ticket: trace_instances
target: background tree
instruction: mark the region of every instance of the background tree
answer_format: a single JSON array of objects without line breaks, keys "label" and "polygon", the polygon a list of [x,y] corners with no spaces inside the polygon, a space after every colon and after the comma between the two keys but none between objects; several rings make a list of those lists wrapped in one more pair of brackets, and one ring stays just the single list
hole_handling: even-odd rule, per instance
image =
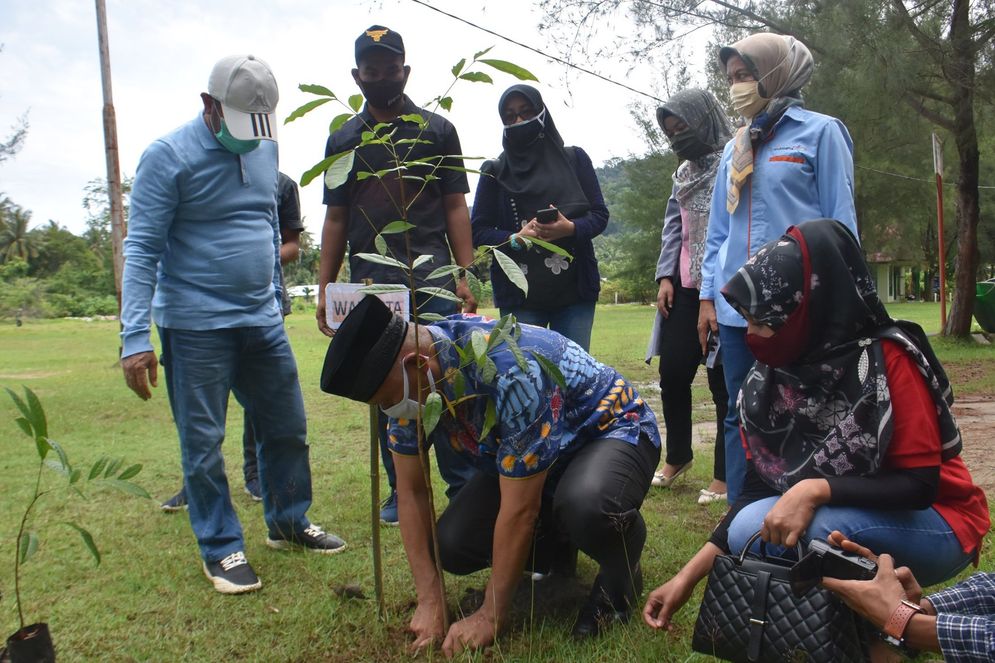
[{"label": "background tree", "polygon": [[29,262],[37,256],[38,250],[36,238],[31,235],[28,228],[32,213],[6,199],[0,211],[0,263],[16,258]]}]

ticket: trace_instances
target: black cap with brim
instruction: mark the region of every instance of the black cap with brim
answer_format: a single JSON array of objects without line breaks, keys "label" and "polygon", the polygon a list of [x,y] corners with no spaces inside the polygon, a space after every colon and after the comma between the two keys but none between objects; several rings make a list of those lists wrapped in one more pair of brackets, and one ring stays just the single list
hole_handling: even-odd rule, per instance
[{"label": "black cap with brim", "polygon": [[362,299],[344,319],[330,343],[325,358],[320,380],[320,388],[327,393],[343,396],[357,401],[368,402],[375,394],[391,370],[403,344],[409,323],[395,314],[378,298],[368,295]]},{"label": "black cap with brim", "polygon": [[400,55],[404,57],[405,53],[403,41],[400,34],[381,25],[374,25],[365,30],[355,41],[355,60],[358,65],[363,54],[371,48],[381,48]]}]

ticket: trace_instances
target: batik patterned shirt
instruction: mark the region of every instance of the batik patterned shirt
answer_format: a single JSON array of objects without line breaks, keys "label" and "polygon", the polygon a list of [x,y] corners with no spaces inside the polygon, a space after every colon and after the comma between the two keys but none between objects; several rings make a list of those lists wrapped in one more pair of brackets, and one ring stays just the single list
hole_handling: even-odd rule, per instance
[{"label": "batik patterned shirt", "polygon": [[[478,315],[456,315],[427,327],[433,336],[443,375],[435,379],[445,402],[456,403],[452,412],[446,409],[427,442],[431,444],[447,444],[473,461],[477,468],[511,478],[526,478],[547,470],[560,458],[567,458],[584,445],[611,438],[636,446],[643,435],[656,447],[661,446],[655,415],[629,382],[614,369],[595,360],[575,343],[548,329],[522,324],[518,343],[525,361],[525,370],[520,367],[510,347],[503,341],[487,354],[498,369],[491,384],[485,383],[474,363],[460,368],[460,357],[456,347],[469,346],[472,331],[479,330],[488,337],[497,322]],[[388,444],[393,452],[414,456],[418,451],[415,421],[390,419],[388,423]],[[559,367],[566,385],[563,390],[542,366],[537,354]],[[489,400],[494,403],[495,425],[481,438]],[[462,381],[462,398],[457,398],[457,386]]]}]

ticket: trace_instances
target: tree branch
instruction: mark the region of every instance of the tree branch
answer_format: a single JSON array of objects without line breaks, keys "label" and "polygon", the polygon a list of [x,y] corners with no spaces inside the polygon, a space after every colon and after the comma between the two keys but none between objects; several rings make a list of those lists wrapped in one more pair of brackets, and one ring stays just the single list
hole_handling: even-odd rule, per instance
[{"label": "tree branch", "polygon": [[908,90],[910,93],[942,103],[952,106],[956,103],[953,97],[945,95],[925,89],[910,86]]},{"label": "tree branch", "polygon": [[912,108],[924,118],[945,129],[952,132],[954,131],[954,124],[953,120],[942,114],[926,107],[925,102],[923,98],[917,98],[913,93],[906,93],[903,98]]},{"label": "tree branch", "polygon": [[916,40],[931,56],[935,63],[942,67],[944,63],[944,52],[943,45],[937,42],[921,30],[912,17],[905,6],[903,0],[891,0],[892,5],[898,18],[905,26]]}]

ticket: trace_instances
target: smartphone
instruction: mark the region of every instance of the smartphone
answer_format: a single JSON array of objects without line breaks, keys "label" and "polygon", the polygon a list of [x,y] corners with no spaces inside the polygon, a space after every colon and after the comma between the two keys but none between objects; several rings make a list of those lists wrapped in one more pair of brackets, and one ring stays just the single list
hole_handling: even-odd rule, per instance
[{"label": "smartphone", "polygon": [[541,209],[536,212],[536,219],[538,223],[545,224],[553,223],[558,219],[559,213],[558,209],[552,207],[550,208]]}]

